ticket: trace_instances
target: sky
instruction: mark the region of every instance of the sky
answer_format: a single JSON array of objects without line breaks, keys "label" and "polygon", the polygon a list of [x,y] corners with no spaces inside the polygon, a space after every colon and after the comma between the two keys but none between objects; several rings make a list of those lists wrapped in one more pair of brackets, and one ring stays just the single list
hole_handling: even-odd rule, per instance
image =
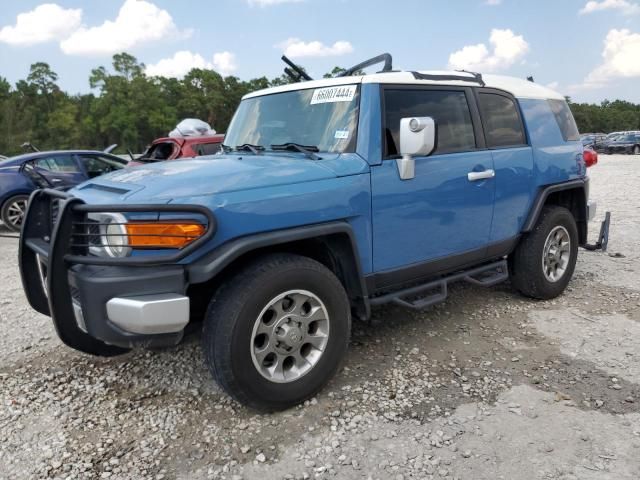
[{"label": "sky", "polygon": [[580,102],[599,102],[605,99],[622,99],[640,103],[640,0],[303,0],[52,0],[0,0],[0,75],[13,83],[27,76],[30,64],[44,60],[59,76],[59,86],[70,93],[90,92],[88,77],[93,67],[110,66],[112,54],[127,51],[146,65],[146,74],[180,77],[193,67],[214,69],[220,73],[245,79],[280,76],[283,66],[280,57],[284,52],[318,78],[336,66],[348,67],[384,52],[392,53],[395,69],[418,70],[460,69],[525,77],[532,75],[537,83],[545,84]]}]

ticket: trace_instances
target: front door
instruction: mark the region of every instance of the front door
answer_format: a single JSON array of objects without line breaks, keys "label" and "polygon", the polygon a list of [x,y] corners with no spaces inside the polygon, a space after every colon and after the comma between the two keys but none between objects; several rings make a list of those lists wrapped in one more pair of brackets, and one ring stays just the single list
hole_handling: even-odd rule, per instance
[{"label": "front door", "polygon": [[[372,168],[373,257],[375,273],[412,267],[420,277],[420,266],[439,259],[444,266],[448,259],[463,262],[467,259],[473,261],[482,256],[489,241],[493,214],[494,196],[493,162],[491,152],[480,148],[484,142],[476,140],[481,132],[472,90],[468,88],[408,87],[384,87],[383,94],[384,109],[385,157],[381,165]],[[395,160],[399,152],[399,127],[401,118],[429,116],[435,119],[437,132],[436,149],[430,157],[415,157],[415,177],[408,180],[400,180]]]}]

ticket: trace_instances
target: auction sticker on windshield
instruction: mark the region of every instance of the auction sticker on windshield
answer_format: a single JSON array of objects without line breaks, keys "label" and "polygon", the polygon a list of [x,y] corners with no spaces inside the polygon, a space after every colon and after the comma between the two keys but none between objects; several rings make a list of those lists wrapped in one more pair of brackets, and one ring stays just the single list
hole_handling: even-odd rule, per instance
[{"label": "auction sticker on windshield", "polygon": [[352,101],[357,90],[357,85],[344,85],[333,87],[321,88],[314,90],[310,104],[312,105],[325,103],[346,102]]}]

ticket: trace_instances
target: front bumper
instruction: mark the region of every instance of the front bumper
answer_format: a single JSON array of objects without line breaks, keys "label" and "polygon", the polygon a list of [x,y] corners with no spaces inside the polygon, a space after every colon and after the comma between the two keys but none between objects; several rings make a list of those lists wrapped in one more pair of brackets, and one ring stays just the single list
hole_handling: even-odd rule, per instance
[{"label": "front bumper", "polygon": [[[73,239],[80,234],[77,227],[86,221],[86,211],[95,208],[86,206],[78,199],[57,191],[41,190],[32,193],[20,240],[19,264],[23,285],[28,301],[35,310],[51,317],[59,337],[67,345],[83,352],[100,355],[115,355],[135,347],[157,347],[173,345],[180,341],[189,319],[189,299],[186,293],[188,284],[184,267],[165,255],[158,257],[147,255],[138,260],[130,257],[119,259],[90,256],[87,248],[78,248]],[[150,210],[177,209],[164,205],[139,207]],[[191,252],[192,248],[186,247],[179,255],[183,257]],[[210,219],[207,237],[214,224]],[[191,211],[193,206],[183,206],[184,211]],[[194,211],[204,213],[195,206]],[[119,206],[124,209],[137,207]]]}]

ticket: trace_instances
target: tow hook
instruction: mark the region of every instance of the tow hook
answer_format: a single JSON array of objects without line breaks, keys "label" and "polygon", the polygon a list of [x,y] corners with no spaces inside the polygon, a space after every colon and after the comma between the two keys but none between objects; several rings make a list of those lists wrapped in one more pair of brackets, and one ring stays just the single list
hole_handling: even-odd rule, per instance
[{"label": "tow hook", "polygon": [[598,240],[595,244],[587,244],[583,245],[583,248],[590,251],[602,250],[602,252],[606,252],[608,244],[609,236],[609,229],[610,225],[611,213],[607,211],[605,215],[605,220],[601,224]]}]

